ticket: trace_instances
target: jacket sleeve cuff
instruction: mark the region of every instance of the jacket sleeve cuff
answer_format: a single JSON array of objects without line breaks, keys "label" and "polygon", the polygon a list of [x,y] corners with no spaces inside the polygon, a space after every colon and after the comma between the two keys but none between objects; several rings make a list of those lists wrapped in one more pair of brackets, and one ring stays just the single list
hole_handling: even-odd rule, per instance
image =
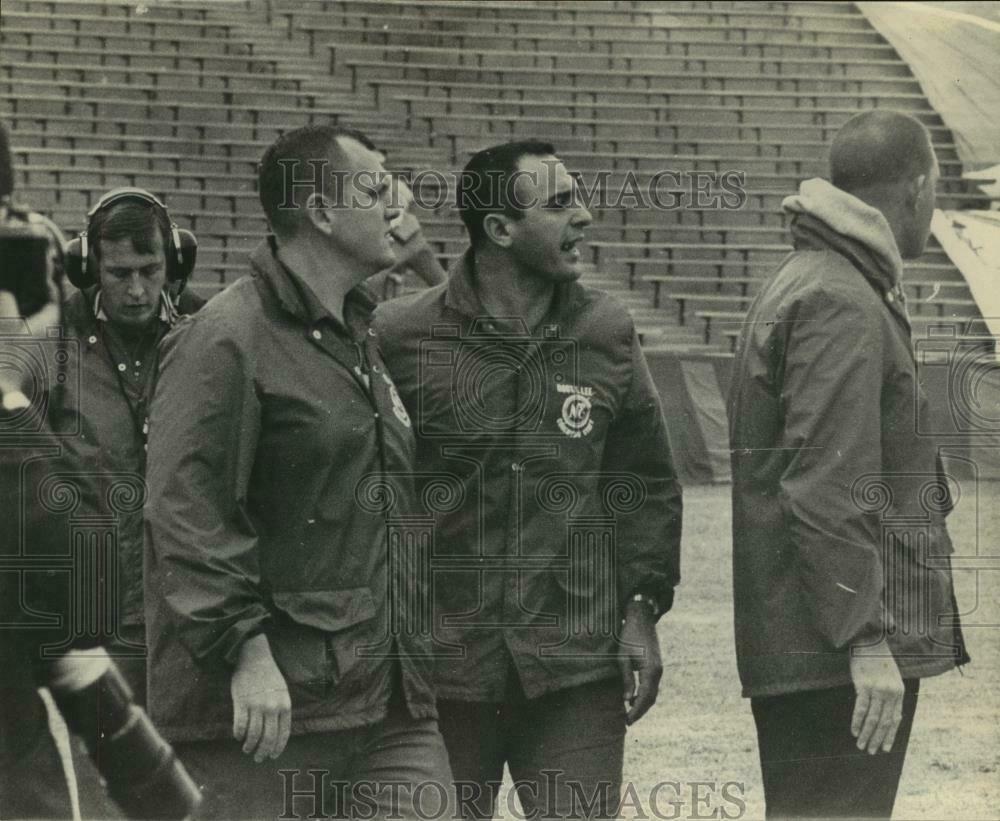
[{"label": "jacket sleeve cuff", "polygon": [[870,647],[888,639],[889,635],[895,631],[895,624],[891,614],[886,611],[884,607],[880,606],[878,615],[870,619],[858,632],[854,639],[848,642],[848,649],[855,647]]},{"label": "jacket sleeve cuff", "polygon": [[194,636],[190,636],[186,643],[196,660],[202,664],[213,665],[220,663],[231,668],[236,666],[242,645],[251,638],[265,631],[271,619],[270,614],[262,605],[258,611],[255,607],[253,612],[245,615],[238,621],[232,623],[208,641],[201,642]]},{"label": "jacket sleeve cuff", "polygon": [[654,602],[657,607],[653,617],[657,621],[672,608],[674,597],[674,587],[667,583],[644,582],[632,587],[623,600],[623,606],[635,596],[640,595]]},{"label": "jacket sleeve cuff", "polygon": [[236,634],[227,643],[226,650],[223,655],[223,659],[228,666],[235,667],[238,661],[241,647],[248,640],[264,632],[267,625],[270,621],[270,615],[263,615],[249,622],[244,622],[229,631]]}]

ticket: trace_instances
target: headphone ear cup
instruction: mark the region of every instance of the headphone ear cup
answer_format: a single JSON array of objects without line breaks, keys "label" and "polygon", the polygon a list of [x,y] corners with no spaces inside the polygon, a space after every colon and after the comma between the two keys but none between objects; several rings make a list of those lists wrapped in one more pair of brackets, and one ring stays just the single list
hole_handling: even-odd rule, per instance
[{"label": "headphone ear cup", "polygon": [[93,277],[88,269],[88,261],[83,251],[83,240],[78,236],[68,243],[65,250],[65,273],[70,282],[77,288],[81,290],[93,284]]},{"label": "headphone ear cup", "polygon": [[195,266],[197,256],[198,244],[196,237],[192,232],[185,229],[177,229],[176,233],[179,240],[180,261],[173,255],[169,269],[169,280],[174,281],[185,281],[190,278]]}]

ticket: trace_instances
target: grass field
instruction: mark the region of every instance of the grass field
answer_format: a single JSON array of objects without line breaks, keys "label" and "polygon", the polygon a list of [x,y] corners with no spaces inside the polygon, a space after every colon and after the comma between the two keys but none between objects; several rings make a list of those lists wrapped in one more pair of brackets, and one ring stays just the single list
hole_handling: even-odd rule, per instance
[{"label": "grass field", "polygon": [[[733,817],[739,807],[720,798],[722,784],[735,781],[745,785],[745,818],[762,818],[764,809],[753,724],[748,703],[740,698],[732,631],[729,486],[686,488],[682,576],[674,609],[661,623],[660,631],[665,669],[659,700],[649,714],[628,733],[624,772],[639,796],[646,796],[658,781],[681,782],[681,793],[661,792],[659,812],[679,818]],[[1000,819],[1000,572],[956,572],[956,590],[972,662],[962,673],[954,672],[924,681],[895,811],[895,819]],[[987,483],[975,494],[966,492],[948,523],[958,557],[1000,557],[1000,483]],[[697,793],[704,801],[696,806],[691,782],[705,782]],[[685,802],[672,809],[668,799]],[[626,809],[624,816],[643,817]],[[657,817],[646,807],[646,817]]]},{"label": "grass field", "polygon": [[[628,732],[624,775],[639,803],[630,807],[627,791],[624,818],[702,819],[763,818],[764,809],[753,724],[748,703],[740,697],[732,634],[730,488],[724,486],[686,488],[682,580],[673,611],[661,621],[660,632],[665,670],[659,700],[647,716]],[[964,670],[924,681],[896,807],[895,819],[1000,819],[1000,572],[956,572],[956,587],[972,663]],[[1000,482],[980,486],[978,494],[966,493],[949,522],[957,557],[992,557],[995,563],[1000,553]],[[500,798],[498,818],[522,818],[518,808],[507,804],[509,785]],[[661,782],[675,782],[679,788],[661,787],[655,804],[649,801],[650,792]],[[744,803],[744,807],[724,797],[723,790]]]}]

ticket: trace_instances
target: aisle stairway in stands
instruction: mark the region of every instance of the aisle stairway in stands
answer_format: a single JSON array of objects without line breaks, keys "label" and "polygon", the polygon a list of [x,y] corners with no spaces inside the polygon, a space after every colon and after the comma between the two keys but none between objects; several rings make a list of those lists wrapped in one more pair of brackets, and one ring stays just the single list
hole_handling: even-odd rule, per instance
[{"label": "aisle stairway in stands", "polygon": [[[759,281],[789,249],[779,203],[802,179],[825,174],[825,146],[839,125],[860,108],[884,106],[913,112],[930,128],[942,164],[941,205],[953,208],[985,203],[964,183],[951,136],[906,67],[850,3],[742,2],[675,3],[574,0],[482,3],[453,0],[271,0],[247,3],[149,3],[3,0],[0,116],[12,124],[23,186],[66,227],[78,227],[84,206],[109,185],[135,182],[166,194],[174,211],[190,214],[202,241],[201,285],[208,290],[235,277],[241,256],[261,229],[252,184],[254,161],[277,130],[335,114],[373,133],[399,169],[455,171],[475,149],[513,137],[549,138],[589,188],[601,178],[606,206],[594,210],[588,282],[614,291],[629,305],[648,347],[728,351]],[[934,242],[924,257],[909,267],[907,282],[917,323],[965,319],[979,315],[962,278]],[[444,261],[455,257],[466,241],[457,216],[448,203],[420,214]],[[635,207],[652,183],[668,208]],[[437,175],[421,175],[424,199],[437,192]]]}]

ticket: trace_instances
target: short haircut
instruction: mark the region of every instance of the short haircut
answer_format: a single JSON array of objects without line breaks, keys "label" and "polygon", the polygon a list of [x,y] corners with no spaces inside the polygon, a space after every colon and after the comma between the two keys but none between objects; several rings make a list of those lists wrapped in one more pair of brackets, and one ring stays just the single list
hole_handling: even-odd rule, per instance
[{"label": "short haircut", "polygon": [[96,212],[90,220],[88,228],[88,242],[97,260],[101,259],[101,244],[130,238],[135,251],[141,254],[150,254],[156,252],[154,238],[158,231],[162,241],[162,247],[165,254],[170,245],[171,223],[165,210],[148,201],[138,198],[126,198]]},{"label": "short haircut", "polygon": [[355,128],[348,126],[340,126],[338,137],[353,139],[369,150],[375,152],[380,152],[384,154],[366,134]]},{"label": "short haircut", "polygon": [[833,141],[830,151],[830,179],[834,186],[848,192],[852,192],[915,178],[930,171],[933,165],[934,155],[929,133],[922,123],[910,115],[890,110],[869,110],[854,116],[841,127]]},{"label": "short haircut", "polygon": [[501,213],[516,219],[522,214],[515,197],[511,199],[511,180],[521,159],[527,156],[544,156],[555,155],[554,145],[537,139],[505,143],[478,151],[470,160],[463,170],[457,184],[456,204],[473,246],[480,246],[486,239],[484,220],[490,214]]},{"label": "short haircut", "polygon": [[[324,195],[335,174],[346,172],[346,157],[338,144],[338,139],[345,138],[355,140],[369,150],[375,150],[375,146],[367,136],[353,128],[324,124],[303,126],[283,134],[264,153],[258,166],[258,193],[262,207],[274,234],[280,237],[294,237],[300,223],[300,214],[310,196],[314,194]],[[329,173],[320,177],[316,175],[324,169]]]}]

